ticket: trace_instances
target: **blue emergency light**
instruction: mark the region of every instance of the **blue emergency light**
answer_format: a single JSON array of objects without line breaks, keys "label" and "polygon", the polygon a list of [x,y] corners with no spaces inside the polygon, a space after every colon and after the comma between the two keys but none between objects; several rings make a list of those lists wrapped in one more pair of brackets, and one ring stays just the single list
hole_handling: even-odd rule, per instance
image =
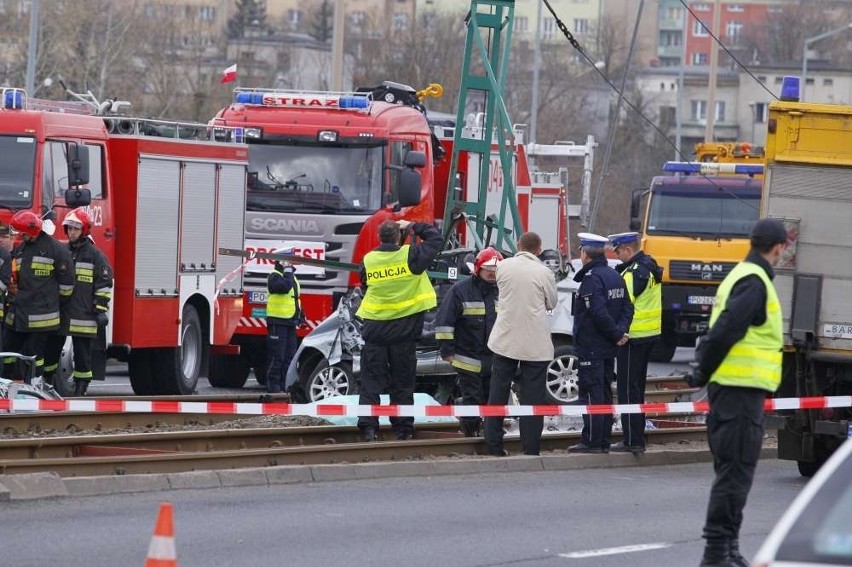
[{"label": "blue emergency light", "polygon": [[664,164],[663,171],[670,173],[701,174],[717,174],[721,173],[749,175],[760,175],[764,173],[764,166],[760,164],[717,163],[713,162],[683,162],[669,161]]},{"label": "blue emergency light", "polygon": [[349,109],[367,109],[370,105],[370,99],[366,96],[342,96],[339,100],[339,104],[340,108]]},{"label": "blue emergency light", "polygon": [[23,109],[24,91],[20,89],[4,89],[3,104],[3,109]]},{"label": "blue emergency light", "polygon": [[795,76],[784,76],[782,80],[782,85],[780,99],[781,101],[798,102],[800,99],[800,78]]},{"label": "blue emergency light", "polygon": [[258,105],[262,104],[263,98],[263,93],[257,92],[238,92],[235,97],[235,101],[240,104],[249,104]]}]

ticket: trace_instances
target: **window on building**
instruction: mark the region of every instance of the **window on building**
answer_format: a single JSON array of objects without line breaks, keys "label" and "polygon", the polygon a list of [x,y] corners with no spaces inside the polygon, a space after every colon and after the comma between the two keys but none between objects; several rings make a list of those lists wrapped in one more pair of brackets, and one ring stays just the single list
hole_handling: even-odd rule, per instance
[{"label": "window on building", "polygon": [[731,21],[726,24],[726,35],[728,39],[731,43],[736,43],[741,33],[744,25],[740,22],[735,21]]},{"label": "window on building", "polygon": [[697,12],[707,12],[711,11],[711,5],[707,3],[700,3],[693,6],[693,10]]},{"label": "window on building", "polygon": [[589,23],[588,19],[584,18],[574,18],[574,34],[584,34],[588,33]]},{"label": "window on building", "polygon": [[681,21],[683,17],[683,10],[682,6],[670,6],[666,8],[666,19],[670,20],[674,20]]},{"label": "window on building", "polygon": [[708,37],[709,35],[708,31],[704,27],[700,21],[696,20],[693,24],[693,36],[698,37]]},{"label": "window on building", "polygon": [[392,21],[392,28],[397,31],[407,30],[408,26],[408,14],[403,12],[397,12],[393,14]]},{"label": "window on building", "polygon": [[707,102],[704,100],[691,100],[691,120],[701,122],[706,121],[707,117]]},{"label": "window on building", "polygon": [[555,35],[556,27],[556,23],[554,18],[547,17],[543,19],[542,26],[542,38],[546,40],[553,39]]},{"label": "window on building", "polygon": [[660,45],[666,47],[673,47],[682,45],[682,31],[660,31]]},{"label": "window on building", "polygon": [[200,6],[198,9],[198,18],[203,21],[214,21],[216,18],[216,8],[213,6]]},{"label": "window on building", "polygon": [[744,12],[744,7],[740,4],[731,4],[727,6],[727,11],[730,12]]},{"label": "window on building", "polygon": [[767,122],[768,116],[768,104],[759,102],[754,104],[753,108],[754,110],[754,121],[757,123],[763,123]]},{"label": "window on building", "polygon": [[774,82],[777,86],[778,85],[782,84],[783,78],[782,76],[776,76],[774,80]]},{"label": "window on building", "polygon": [[529,28],[529,18],[526,16],[519,16],[514,18],[513,29],[514,33],[527,33]]},{"label": "window on building", "polygon": [[659,109],[659,126],[664,129],[672,127],[676,122],[676,107],[672,106],[660,106]]},{"label": "window on building", "polygon": [[715,115],[714,120],[717,122],[725,122],[725,110],[726,106],[724,101],[715,101]]},{"label": "window on building", "polygon": [[302,11],[295,9],[287,9],[287,23],[294,29],[298,28],[302,20]]},{"label": "window on building", "polygon": [[823,81],[823,86],[833,86],[833,79],[831,78],[824,78]]},{"label": "window on building", "polygon": [[352,11],[349,15],[351,25],[354,30],[360,31],[363,27],[366,20],[366,13],[363,11]]},{"label": "window on building", "polygon": [[757,78],[757,80],[761,83],[765,84],[767,80],[767,77],[758,75]]},{"label": "window on building", "polygon": [[705,53],[697,52],[693,53],[692,60],[693,65],[708,65],[708,55]]}]

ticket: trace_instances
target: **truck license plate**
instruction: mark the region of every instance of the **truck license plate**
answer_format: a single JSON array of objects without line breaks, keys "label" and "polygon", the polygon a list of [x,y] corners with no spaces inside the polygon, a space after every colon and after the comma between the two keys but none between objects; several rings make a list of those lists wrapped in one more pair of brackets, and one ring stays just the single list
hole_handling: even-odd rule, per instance
[{"label": "truck license plate", "polygon": [[691,305],[713,305],[715,298],[714,296],[688,296],[688,303]]},{"label": "truck license plate", "polygon": [[250,303],[263,304],[267,303],[267,293],[263,291],[253,291],[248,293],[248,299]]}]

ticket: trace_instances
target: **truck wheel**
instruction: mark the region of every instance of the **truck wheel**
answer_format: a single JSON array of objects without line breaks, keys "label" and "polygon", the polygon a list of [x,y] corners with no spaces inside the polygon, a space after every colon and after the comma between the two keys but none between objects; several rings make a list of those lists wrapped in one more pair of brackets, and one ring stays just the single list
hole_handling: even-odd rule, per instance
[{"label": "truck wheel", "polygon": [[74,364],[73,363],[73,346],[71,337],[67,337],[60,356],[59,365],[55,374],[53,386],[56,392],[63,397],[69,397],[74,396],[75,390],[75,385],[73,377]]},{"label": "truck wheel", "polygon": [[572,345],[564,345],[556,348],[554,354],[554,358],[547,367],[546,384],[547,394],[549,402],[559,404],[566,404],[576,400],[579,392],[579,385],[578,376],[579,362]]},{"label": "truck wheel", "polygon": [[186,304],[183,310],[181,328],[181,346],[176,348],[164,348],[162,353],[157,359],[158,381],[160,393],[164,394],[187,395],[192,394],[195,390],[202,365],[204,350],[204,338],[199,317],[196,310],[192,305]]},{"label": "truck wheel", "polygon": [[673,359],[677,346],[677,341],[676,337],[664,335],[661,335],[654,344],[650,356],[650,361],[668,363]]},{"label": "truck wheel", "polygon": [[351,366],[348,362],[341,362],[330,367],[327,361],[323,360],[313,370],[306,381],[301,381],[300,385],[307,398],[308,403],[315,402],[334,396],[356,394],[357,390]]},{"label": "truck wheel", "polygon": [[245,358],[238,355],[211,355],[209,364],[208,381],[212,387],[231,388],[242,388],[247,380],[250,369]]},{"label": "truck wheel", "polygon": [[157,393],[157,385],[154,378],[155,374],[154,351],[151,349],[132,349],[128,359],[128,367],[130,380],[133,391],[137,395],[153,395]]},{"label": "truck wheel", "polygon": [[832,451],[819,442],[815,442],[813,450],[814,452],[814,461],[810,462],[801,461],[797,461],[799,472],[801,476],[808,478],[813,477],[831,455]]}]

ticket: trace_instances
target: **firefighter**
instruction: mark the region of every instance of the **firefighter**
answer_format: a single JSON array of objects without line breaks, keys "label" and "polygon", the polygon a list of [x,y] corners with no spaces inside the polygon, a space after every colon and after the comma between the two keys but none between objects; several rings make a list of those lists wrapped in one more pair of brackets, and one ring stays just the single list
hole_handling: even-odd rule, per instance
[{"label": "firefighter", "polygon": [[[380,403],[380,395],[387,387],[391,404],[412,404],[416,377],[416,343],[422,334],[425,312],[437,306],[436,295],[426,271],[442,248],[443,240],[439,231],[426,223],[402,221],[383,221],[378,230],[380,246],[365,255],[360,275],[366,291],[356,315],[363,319],[362,335],[365,342],[361,355],[361,377],[359,405],[376,405]],[[397,439],[406,440],[414,436],[413,417],[390,417]],[[378,417],[359,417],[358,426],[366,441],[377,441]],[[421,238],[421,243],[400,245],[409,234]]]},{"label": "firefighter", "polygon": [[[11,233],[8,225],[0,224],[0,321],[4,321],[8,288],[11,282],[12,264],[10,251],[11,249]],[[3,335],[5,334],[0,328],[0,350],[3,350],[4,344]]]},{"label": "firefighter", "polygon": [[[611,384],[614,377],[614,363],[617,347],[626,344],[629,338],[628,333],[634,310],[623,279],[608,263],[604,253],[608,238],[590,233],[580,233],[580,256],[583,266],[573,278],[581,284],[575,296],[573,335],[575,339],[575,351],[580,361],[578,370],[579,392],[578,404],[612,404]],[[568,448],[570,453],[605,453],[609,451],[612,422],[612,414],[591,416],[584,413],[581,442]]]},{"label": "firefighter", "polygon": [[[458,382],[462,405],[479,405],[487,402],[493,356],[486,343],[496,320],[498,297],[496,281],[496,270],[503,257],[496,249],[488,247],[478,253],[473,264],[467,264],[471,269],[472,277],[456,282],[443,299],[435,323],[435,337],[438,342],[442,358],[451,363],[458,373]],[[468,437],[475,437],[480,435],[482,421],[481,417],[460,417],[461,431]]]},{"label": "firefighter", "polygon": [[764,404],[767,394],[777,391],[782,375],[783,321],[780,303],[773,282],[774,268],[787,245],[787,232],[782,222],[776,219],[761,219],[751,232],[749,254],[720,283],[711,315],[709,332],[696,349],[697,368],[686,379],[692,387],[701,387],[708,383],[710,410],[707,421],[708,444],[714,457],[715,478],[711,490],[703,536],[706,544],[701,566],[748,566],[749,562],[739,552],[739,532],[743,517],[742,513],[752,484],[764,434]]},{"label": "firefighter", "polygon": [[101,330],[106,328],[109,321],[109,306],[113,281],[113,273],[110,263],[102,251],[95,245],[91,235],[92,224],[90,216],[84,208],[76,208],[63,219],[63,228],[68,239],[68,247],[74,262],[75,280],[74,290],[70,300],[62,309],[62,324],[58,333],[51,335],[47,344],[44,372],[46,382],[52,385],[58,368],[62,350],[67,336],[71,336],[73,349],[75,396],[84,396],[93,377],[93,352]]},{"label": "firefighter", "polygon": [[[40,380],[43,374],[44,359],[48,336],[60,328],[60,308],[71,299],[74,287],[74,264],[69,250],[42,230],[43,226],[42,218],[30,211],[19,211],[11,218],[11,228],[22,235],[22,242],[12,250],[12,279],[8,290],[12,300],[6,312],[5,323],[8,341],[5,350],[29,356],[36,356],[36,361],[33,375]],[[17,360],[13,377],[20,378],[28,376],[22,363]]]},{"label": "firefighter", "polygon": [[[267,349],[268,355],[267,378],[267,388],[269,393],[279,393],[284,390],[287,370],[295,354],[297,347],[296,331],[302,316],[299,282],[295,276],[295,267],[289,261],[276,261],[272,272],[267,278]],[[294,250],[290,249],[283,252],[292,255]]]},{"label": "firefighter", "polygon": [[[638,232],[628,232],[609,236],[610,242],[621,263],[616,269],[624,279],[629,298],[634,307],[634,315],[628,332],[629,338],[627,344],[618,347],[616,360],[618,402],[622,404],[642,404],[644,400],[648,362],[654,345],[661,333],[662,295],[662,270],[653,258],[640,250],[640,241]],[[645,451],[645,415],[641,413],[621,414],[623,440],[610,447],[613,452],[641,453]]]}]

